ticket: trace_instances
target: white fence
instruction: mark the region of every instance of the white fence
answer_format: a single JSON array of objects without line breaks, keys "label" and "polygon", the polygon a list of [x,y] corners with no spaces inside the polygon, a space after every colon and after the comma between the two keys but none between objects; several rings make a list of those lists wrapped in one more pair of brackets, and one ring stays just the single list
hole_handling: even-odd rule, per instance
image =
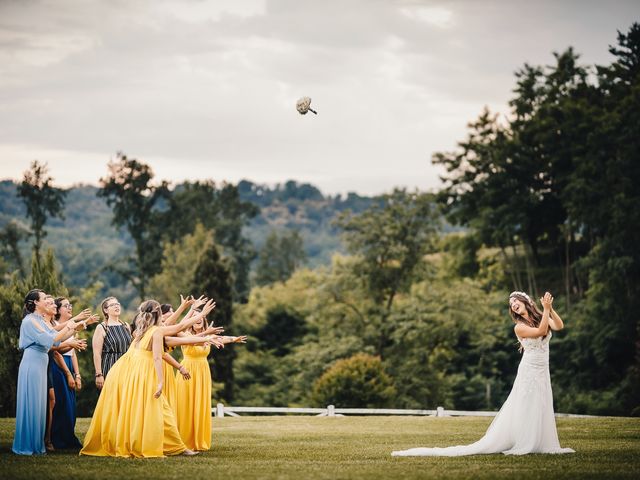
[{"label": "white fence", "polygon": [[[425,416],[443,417],[454,416],[476,416],[493,417],[498,413],[494,411],[469,411],[447,410],[440,406],[433,410],[390,409],[337,408],[333,405],[329,405],[325,408],[299,408],[277,407],[238,407],[228,406],[218,403],[216,407],[212,408],[212,414],[217,417],[222,417],[227,416],[238,417],[241,413],[246,414],[258,413],[277,414],[300,414],[313,415],[321,417],[325,416],[329,417],[349,415],[402,415]],[[556,417],[566,417],[587,418],[594,417],[589,415],[581,415],[561,413],[555,413]]]}]

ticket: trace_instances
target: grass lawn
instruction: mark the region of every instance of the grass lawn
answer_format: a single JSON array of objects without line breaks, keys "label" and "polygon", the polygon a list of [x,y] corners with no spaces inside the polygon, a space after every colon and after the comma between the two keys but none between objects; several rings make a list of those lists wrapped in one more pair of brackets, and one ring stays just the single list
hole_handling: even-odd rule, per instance
[{"label": "grass lawn", "polygon": [[[363,479],[380,478],[487,478],[543,479],[572,478],[640,478],[640,418],[557,419],[561,446],[574,448],[578,453],[567,455],[530,455],[518,457],[498,455],[450,458],[435,457],[399,458],[390,456],[390,451],[420,446],[443,446],[470,443],[482,436],[492,419],[477,417],[452,418],[414,417],[318,417],[286,416],[248,417],[214,419],[214,445],[211,450],[196,457],[174,457],[158,459],[135,459],[80,457],[76,452],[57,452],[43,456],[27,457],[12,454],[10,450],[13,436],[14,419],[0,419],[0,479],[20,479],[25,478],[160,479],[177,478],[191,480],[202,478],[238,480],[243,479],[274,478],[280,479],[335,478]],[[79,419],[77,429],[81,440],[88,427],[89,419]]]}]

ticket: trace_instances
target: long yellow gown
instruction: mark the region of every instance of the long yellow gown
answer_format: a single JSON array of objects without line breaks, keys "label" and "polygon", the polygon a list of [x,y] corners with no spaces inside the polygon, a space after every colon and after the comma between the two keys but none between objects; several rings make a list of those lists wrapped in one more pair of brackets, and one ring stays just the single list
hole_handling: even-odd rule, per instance
[{"label": "long yellow gown", "polygon": [[148,350],[156,327],[151,327],[138,342],[132,342],[130,349],[111,369],[104,385],[80,454],[98,456],[137,457],[159,457],[179,454],[187,449],[178,432],[174,414],[164,395],[154,399],[157,384],[157,380],[152,351]]},{"label": "long yellow gown", "polygon": [[[177,392],[176,375],[174,367],[167,363],[163,361],[164,385],[163,392],[169,404],[173,411],[175,417],[177,414]],[[173,349],[169,349],[166,353],[170,353]]]},{"label": "long yellow gown", "polygon": [[211,374],[207,358],[211,346],[186,346],[181,347],[184,354],[182,365],[190,372],[191,378],[185,381],[181,375],[176,377],[177,391],[177,410],[178,428],[180,435],[187,447],[193,450],[208,450],[211,446],[211,399],[212,387]]}]

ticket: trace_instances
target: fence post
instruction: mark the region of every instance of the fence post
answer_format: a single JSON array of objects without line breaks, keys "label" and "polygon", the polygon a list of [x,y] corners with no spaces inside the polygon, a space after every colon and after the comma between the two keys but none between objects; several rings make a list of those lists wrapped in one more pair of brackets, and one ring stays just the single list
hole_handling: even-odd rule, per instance
[{"label": "fence post", "polygon": [[335,417],[335,406],[333,405],[328,405],[327,408],[327,416],[333,417],[334,415]]},{"label": "fence post", "polygon": [[216,412],[216,416],[220,418],[224,417],[224,406],[222,403],[218,403],[217,405]]},{"label": "fence post", "polygon": [[438,406],[436,412],[436,417],[443,417],[445,416],[444,412],[444,408],[440,406]]}]

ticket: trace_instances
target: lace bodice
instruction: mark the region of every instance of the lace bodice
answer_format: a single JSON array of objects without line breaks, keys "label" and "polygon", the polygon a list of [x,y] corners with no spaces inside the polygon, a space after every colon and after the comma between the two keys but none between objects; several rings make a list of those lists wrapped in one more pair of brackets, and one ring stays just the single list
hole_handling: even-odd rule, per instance
[{"label": "lace bodice", "polygon": [[549,330],[548,334],[543,337],[523,338],[517,337],[524,349],[524,351],[537,351],[548,352],[549,348],[549,343],[552,336],[551,330]]}]

